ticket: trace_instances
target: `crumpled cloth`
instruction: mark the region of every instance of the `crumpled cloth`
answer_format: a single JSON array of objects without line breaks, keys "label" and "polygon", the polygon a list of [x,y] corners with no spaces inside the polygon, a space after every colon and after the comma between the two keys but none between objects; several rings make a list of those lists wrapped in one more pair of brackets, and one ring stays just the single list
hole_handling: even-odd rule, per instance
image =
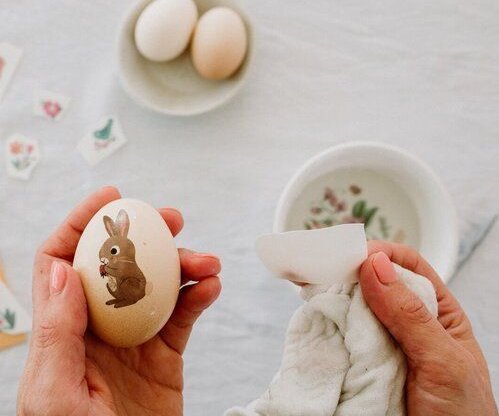
[{"label": "crumpled cloth", "polygon": [[[345,415],[396,416],[405,414],[404,387],[406,375],[406,365],[404,356],[400,348],[370,310],[363,297],[359,283],[329,285],[306,285],[300,293],[305,302],[294,314],[288,326],[281,367],[264,394],[245,408],[236,407],[226,411],[225,416],[320,416]],[[433,316],[437,316],[437,301],[433,285],[425,278],[395,265],[399,278],[416,294],[421,298]]]}]

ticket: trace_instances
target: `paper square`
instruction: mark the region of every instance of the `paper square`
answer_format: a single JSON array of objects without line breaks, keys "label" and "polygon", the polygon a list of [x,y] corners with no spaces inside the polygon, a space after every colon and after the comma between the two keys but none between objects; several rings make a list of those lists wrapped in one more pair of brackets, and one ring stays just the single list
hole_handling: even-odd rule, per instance
[{"label": "paper square", "polygon": [[0,102],[4,95],[20,61],[22,54],[22,50],[16,46],[6,43],[0,43]]},{"label": "paper square", "polygon": [[6,156],[7,172],[10,177],[24,180],[28,180],[39,160],[40,156],[39,145],[37,141],[32,139],[27,138],[19,134],[15,134],[7,139],[6,146]]},{"label": "paper square", "polygon": [[1,280],[0,283],[0,333],[12,335],[20,334],[28,332],[31,330],[31,319],[24,309],[21,306],[10,291]]},{"label": "paper square", "polygon": [[320,229],[291,231],[260,236],[256,242],[256,250],[259,257],[267,268],[278,277],[296,282],[319,284],[343,284],[356,282],[359,268],[367,256],[367,242],[363,224],[343,224]]},{"label": "paper square", "polygon": [[122,130],[119,120],[114,116],[109,116],[101,119],[91,131],[82,138],[77,147],[79,151],[87,162],[92,166],[93,166],[105,159],[115,152],[125,144],[127,140]]},{"label": "paper square", "polygon": [[70,98],[61,94],[45,90],[37,90],[34,94],[34,98],[33,109],[34,115],[42,117],[51,120],[56,121],[60,120],[63,115],[66,111],[70,101]]},{"label": "paper square", "polygon": [[[26,339],[26,334],[19,334],[13,335],[0,332],[0,350],[16,345],[25,341]],[[3,275],[2,265],[0,263],[0,283],[3,283],[2,282],[6,285],[4,276]]]}]

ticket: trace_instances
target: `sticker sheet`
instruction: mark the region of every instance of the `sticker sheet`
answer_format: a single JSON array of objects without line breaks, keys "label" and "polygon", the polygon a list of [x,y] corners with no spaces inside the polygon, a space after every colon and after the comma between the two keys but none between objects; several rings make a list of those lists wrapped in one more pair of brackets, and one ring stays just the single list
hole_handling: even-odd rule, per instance
[{"label": "sticker sheet", "polygon": [[60,120],[66,111],[70,101],[70,98],[61,94],[45,90],[37,90],[34,95],[34,103],[33,111],[35,115],[50,120],[56,121]]},{"label": "sticker sheet", "polygon": [[0,43],[0,102],[4,95],[20,61],[22,54],[22,50],[16,46],[6,43]]},{"label": "sticker sheet", "polygon": [[100,120],[95,126],[78,144],[78,149],[84,158],[91,166],[95,165],[108,157],[124,145],[127,141],[118,119],[114,116],[107,116]]},{"label": "sticker sheet", "polygon": [[33,170],[39,161],[40,155],[39,145],[37,141],[32,139],[27,138],[19,134],[14,134],[7,139],[6,144],[6,155],[7,173],[10,177],[23,180],[28,180],[31,176]]}]

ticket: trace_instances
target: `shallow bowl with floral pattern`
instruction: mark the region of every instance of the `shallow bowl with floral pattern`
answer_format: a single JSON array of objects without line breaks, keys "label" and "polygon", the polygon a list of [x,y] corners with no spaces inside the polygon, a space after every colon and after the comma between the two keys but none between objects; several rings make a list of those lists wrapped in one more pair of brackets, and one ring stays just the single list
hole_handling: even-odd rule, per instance
[{"label": "shallow bowl with floral pattern", "polygon": [[458,250],[457,218],[454,205],[442,182],[426,164],[414,156],[399,148],[372,142],[352,142],[330,148],[309,160],[292,178],[281,195],[275,215],[274,232],[281,232],[293,230],[321,228],[346,223],[364,223],[367,239],[380,239],[410,245],[420,251],[446,282],[450,278],[455,267]]}]

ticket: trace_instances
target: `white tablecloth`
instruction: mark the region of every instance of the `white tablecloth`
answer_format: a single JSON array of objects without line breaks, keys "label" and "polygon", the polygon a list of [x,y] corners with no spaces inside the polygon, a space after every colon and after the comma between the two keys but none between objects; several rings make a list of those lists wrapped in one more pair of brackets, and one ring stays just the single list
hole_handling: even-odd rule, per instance
[{"label": "white tablecloth", "polygon": [[[118,82],[115,44],[120,20],[130,1],[2,0],[0,7],[0,39],[22,47],[25,54],[12,84],[0,106],[0,146],[11,133],[18,132],[40,140],[44,157],[28,183],[7,179],[4,166],[0,171],[0,250],[12,288],[25,307],[30,309],[31,264],[36,247],[84,195],[104,184],[117,184],[126,196],[139,198],[157,205],[175,205],[183,211],[187,223],[179,244],[216,253],[222,256],[224,293],[216,305],[204,315],[194,332],[185,357],[185,414],[191,416],[215,416],[233,404],[244,404],[262,391],[279,365],[286,323],[299,302],[296,292],[288,284],[271,278],[256,257],[252,246],[256,236],[270,230],[277,198],[292,173],[309,157],[334,144],[354,140],[372,140],[399,145],[427,161],[443,179],[456,203],[463,229],[476,215],[491,214],[499,208],[499,4],[496,0],[331,1],[243,1],[256,31],[256,57],[246,86],[229,105],[207,114],[190,118],[165,117],[140,108],[125,95]],[[499,229],[498,225],[450,285],[471,318],[490,365],[495,391],[499,395],[499,251]],[[76,151],[76,143],[91,125],[106,114],[117,114],[130,143],[98,167],[90,169]],[[27,350],[25,345],[0,353],[0,415],[14,415],[16,390]],[[64,120],[55,124],[32,116],[32,94],[39,87],[70,95],[73,100]]]}]

